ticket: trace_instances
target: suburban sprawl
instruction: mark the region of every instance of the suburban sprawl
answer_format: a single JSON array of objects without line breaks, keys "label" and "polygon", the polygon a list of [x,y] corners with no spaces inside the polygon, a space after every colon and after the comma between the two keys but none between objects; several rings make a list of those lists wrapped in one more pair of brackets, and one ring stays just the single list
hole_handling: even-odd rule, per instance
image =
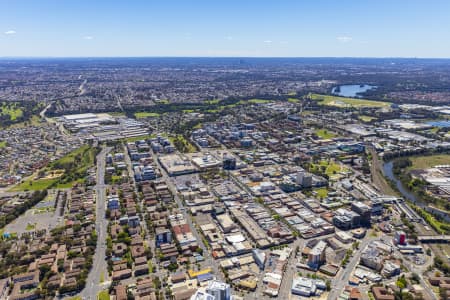
[{"label": "suburban sprawl", "polygon": [[328,59],[138,59],[86,59],[0,60],[0,299],[19,300],[45,299],[158,300],[320,299],[347,300],[450,299],[450,83],[449,60],[400,60]]}]

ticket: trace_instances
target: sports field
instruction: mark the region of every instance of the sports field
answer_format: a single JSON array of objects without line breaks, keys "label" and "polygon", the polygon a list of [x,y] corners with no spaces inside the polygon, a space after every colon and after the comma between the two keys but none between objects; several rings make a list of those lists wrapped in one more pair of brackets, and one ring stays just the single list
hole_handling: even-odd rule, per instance
[{"label": "sports field", "polygon": [[310,95],[311,100],[319,101],[320,105],[332,106],[346,108],[344,107],[351,108],[376,107],[382,108],[383,107],[390,107],[391,103],[390,102],[386,102],[370,100],[353,98],[333,96],[328,95],[314,94]]}]

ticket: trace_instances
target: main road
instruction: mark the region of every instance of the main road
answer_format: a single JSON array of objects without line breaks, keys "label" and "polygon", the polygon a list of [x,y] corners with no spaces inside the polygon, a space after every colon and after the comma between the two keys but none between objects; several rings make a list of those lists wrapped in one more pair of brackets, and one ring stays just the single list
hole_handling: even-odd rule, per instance
[{"label": "main road", "polygon": [[187,208],[185,208],[178,194],[177,188],[170,177],[166,171],[161,165],[156,154],[153,153],[153,158],[161,172],[162,178],[172,193],[175,201],[183,216],[190,228],[194,236],[197,240],[199,246],[203,251],[203,256],[205,260],[202,264],[212,268],[213,272],[217,278],[222,280],[223,278],[222,274],[219,270],[217,264],[212,257],[209,250],[203,242],[202,238],[193,222],[191,216],[187,212]]},{"label": "main road", "polygon": [[370,242],[376,240],[376,238],[371,237],[367,234],[365,238],[360,242],[359,249],[354,251],[355,253],[348,263],[345,268],[341,268],[338,273],[332,281],[332,287],[327,299],[332,300],[338,299],[339,295],[343,292],[344,287],[347,285],[351,274],[358,263],[359,263],[362,251]]},{"label": "main road", "polygon": [[108,274],[107,269],[107,263],[105,259],[106,251],[106,242],[108,221],[105,216],[106,210],[106,187],[104,178],[106,159],[106,155],[112,148],[108,147],[104,147],[98,155],[96,159],[97,161],[97,183],[95,187],[96,195],[96,221],[97,241],[96,250],[94,255],[92,268],[86,281],[86,285],[79,295],[84,300],[93,300],[97,299],[97,294],[106,287],[107,283],[99,281],[105,280]]}]

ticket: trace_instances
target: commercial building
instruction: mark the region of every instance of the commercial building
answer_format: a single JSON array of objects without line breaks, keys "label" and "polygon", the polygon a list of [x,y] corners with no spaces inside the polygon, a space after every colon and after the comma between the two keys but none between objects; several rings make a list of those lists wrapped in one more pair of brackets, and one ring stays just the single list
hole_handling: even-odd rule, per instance
[{"label": "commercial building", "polygon": [[394,237],[394,243],[397,245],[406,245],[406,233],[403,231],[396,231]]},{"label": "commercial building", "polygon": [[258,249],[253,249],[252,251],[253,257],[256,263],[262,271],[263,269],[264,271],[266,260],[266,255],[262,250]]},{"label": "commercial building", "polygon": [[302,277],[294,277],[291,289],[291,293],[295,295],[303,296],[308,297],[316,295],[318,289],[321,290],[325,290],[326,288],[326,283],[322,280],[308,278]]},{"label": "commercial building", "polygon": [[360,259],[360,264],[375,270],[380,271],[383,266],[383,260],[380,252],[374,243],[370,243],[364,250],[363,248]]},{"label": "commercial building", "polygon": [[296,174],[296,183],[302,187],[303,188],[309,188],[311,187],[313,182],[313,178],[312,174],[304,172],[305,171],[301,171]]},{"label": "commercial building", "polygon": [[351,206],[352,211],[356,212],[360,217],[360,225],[363,226],[368,227],[370,226],[371,212],[371,208],[367,205],[361,202],[353,202]]},{"label": "commercial building", "polygon": [[156,245],[158,248],[161,244],[166,243],[171,243],[172,241],[172,234],[170,230],[166,228],[161,227],[157,227],[155,230],[156,240]]},{"label": "commercial building", "polygon": [[314,269],[318,269],[325,261],[325,250],[327,245],[326,242],[325,242],[321,240],[311,249],[308,255],[308,264],[310,267]]},{"label": "commercial building", "polygon": [[230,300],[231,298],[231,292],[230,285],[221,281],[213,280],[214,281],[210,281],[208,287],[206,288],[206,292],[211,295],[213,295],[215,300]]},{"label": "commercial building", "polygon": [[344,230],[347,230],[359,227],[360,225],[360,215],[354,211],[350,211],[346,209],[341,208],[336,210],[335,215],[333,218],[333,224],[337,227]]}]

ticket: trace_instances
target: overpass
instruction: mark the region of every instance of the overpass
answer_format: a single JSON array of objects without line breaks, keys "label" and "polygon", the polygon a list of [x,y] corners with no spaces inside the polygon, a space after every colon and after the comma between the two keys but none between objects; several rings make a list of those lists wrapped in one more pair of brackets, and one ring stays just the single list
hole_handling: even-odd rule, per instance
[{"label": "overpass", "polygon": [[424,243],[449,243],[450,241],[450,235],[420,235],[422,236],[418,236],[418,241]]}]

